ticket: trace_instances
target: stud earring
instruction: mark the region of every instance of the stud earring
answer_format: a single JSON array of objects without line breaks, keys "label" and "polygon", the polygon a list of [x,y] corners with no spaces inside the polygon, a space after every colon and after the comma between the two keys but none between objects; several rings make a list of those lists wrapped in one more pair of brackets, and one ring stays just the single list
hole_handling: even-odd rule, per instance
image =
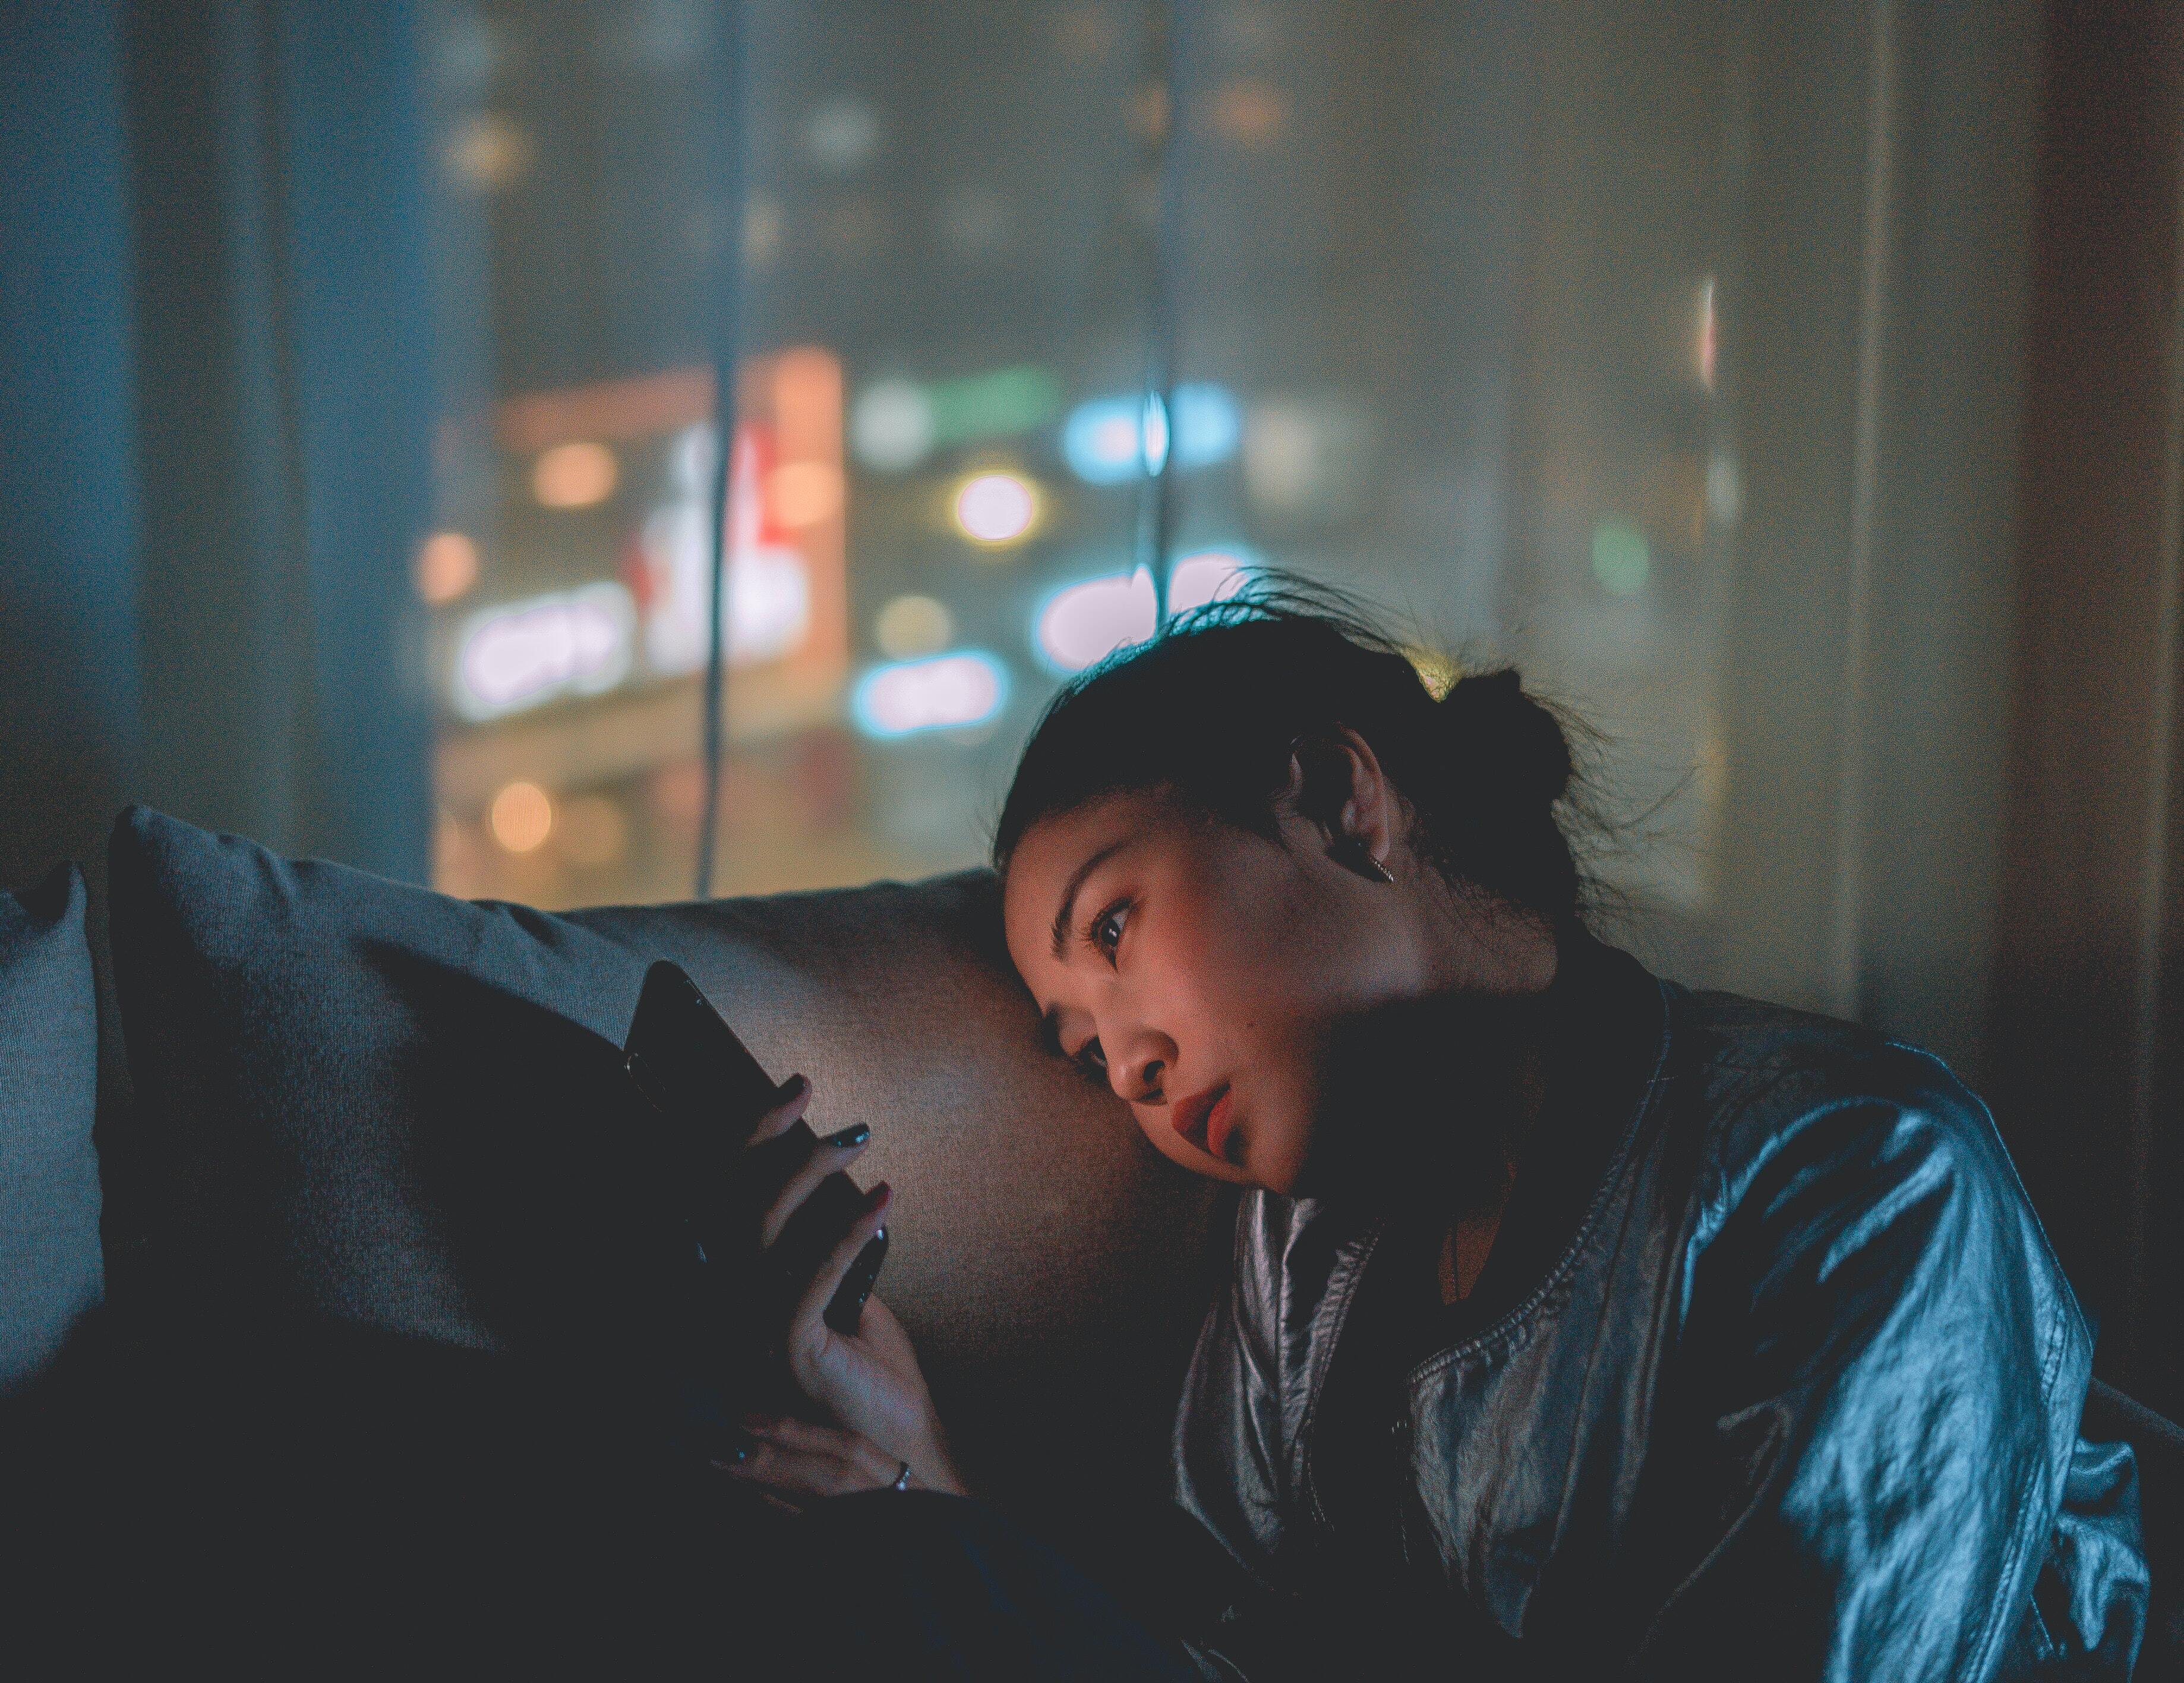
[{"label": "stud earring", "polygon": [[1334,849],[1334,855],[1340,862],[1360,875],[1388,884],[1392,884],[1397,880],[1384,862],[1373,855],[1362,838],[1346,836]]}]

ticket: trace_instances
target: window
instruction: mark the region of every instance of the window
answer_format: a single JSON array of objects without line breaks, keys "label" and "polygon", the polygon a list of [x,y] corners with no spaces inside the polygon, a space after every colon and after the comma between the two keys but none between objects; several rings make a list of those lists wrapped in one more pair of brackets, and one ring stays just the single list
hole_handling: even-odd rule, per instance
[{"label": "window", "polygon": [[1208,4],[1162,14],[1124,4],[746,6],[738,76],[722,8],[671,0],[610,6],[442,0],[432,33],[443,200],[440,307],[451,375],[440,436],[440,528],[419,556],[441,697],[436,877],[445,889],[555,906],[689,893],[705,787],[699,751],[716,418],[714,331],[733,299],[741,359],[730,451],[727,735],[716,891],[761,893],[974,864],[1022,737],[1059,678],[1153,624],[1146,466],[1170,452],[1170,599],[1202,600],[1269,565],[1342,584],[1470,660],[1514,659],[1629,745],[1618,791],[1673,837],[1624,868],[1649,901],[1701,908],[1722,750],[1712,672],[1741,492],[1722,322],[1737,287],[1728,213],[1738,148],[1734,59],[1704,8],[1614,20],[1485,8],[1425,22],[1393,8]]}]

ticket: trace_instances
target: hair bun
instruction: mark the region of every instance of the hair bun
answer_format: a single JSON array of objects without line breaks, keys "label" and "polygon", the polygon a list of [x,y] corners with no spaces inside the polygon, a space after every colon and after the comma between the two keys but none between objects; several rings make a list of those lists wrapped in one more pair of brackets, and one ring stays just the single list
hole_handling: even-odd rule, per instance
[{"label": "hair bun", "polygon": [[1523,690],[1520,675],[1513,667],[1461,677],[1449,688],[1438,705],[1456,755],[1475,769],[1486,785],[1501,789],[1513,802],[1545,811],[1566,794],[1576,774],[1568,736],[1553,712]]}]

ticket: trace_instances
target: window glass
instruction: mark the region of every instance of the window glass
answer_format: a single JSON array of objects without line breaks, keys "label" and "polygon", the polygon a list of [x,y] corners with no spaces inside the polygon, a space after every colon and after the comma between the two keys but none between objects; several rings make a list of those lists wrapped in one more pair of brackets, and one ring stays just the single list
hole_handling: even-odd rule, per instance
[{"label": "window glass", "polygon": [[[1719,322],[1736,286],[1723,209],[1735,187],[1736,80],[1712,9],[1413,8],[1285,5],[751,3],[742,8],[739,76],[721,8],[680,1],[442,0],[432,15],[444,367],[438,529],[417,560],[441,710],[436,879],[451,891],[562,905],[688,894],[705,789],[699,750],[716,412],[730,407],[727,724],[715,891],[766,893],[975,864],[1022,738],[1060,677],[1152,626],[1157,592],[1139,566],[1164,521],[1172,603],[1202,600],[1271,566],[1355,589],[1417,638],[1479,662],[1514,658],[1634,750],[1618,776],[1672,842],[1621,868],[1641,898],[1697,911],[1719,751],[1710,669],[1739,493]],[[732,406],[715,393],[716,331],[731,309],[741,360]],[[1171,454],[1164,508],[1145,472]]]}]

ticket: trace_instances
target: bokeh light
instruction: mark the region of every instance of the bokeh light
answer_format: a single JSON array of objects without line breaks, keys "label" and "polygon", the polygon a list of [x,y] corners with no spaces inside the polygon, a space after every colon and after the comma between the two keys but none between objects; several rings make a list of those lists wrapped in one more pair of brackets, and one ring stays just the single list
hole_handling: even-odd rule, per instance
[{"label": "bokeh light", "polygon": [[[1171,432],[1167,404],[1157,393],[1131,393],[1089,399],[1072,410],[1065,422],[1061,443],[1064,459],[1078,477],[1090,484],[1117,484],[1161,469],[1169,448]],[[1195,470],[1224,460],[1236,453],[1242,433],[1242,417],[1235,398],[1226,387],[1208,382],[1188,382],[1175,388],[1173,439],[1178,470]]]},{"label": "bokeh light", "polygon": [[1150,570],[1141,566],[1129,572],[1101,576],[1067,586],[1050,595],[1034,614],[1033,643],[1043,665],[1064,674],[1082,671],[1121,647],[1150,638],[1156,627],[1158,613],[1155,585]]},{"label": "bokeh light", "polygon": [[508,851],[520,855],[533,852],[544,844],[554,829],[554,809],[549,794],[535,782],[519,779],[503,787],[493,798],[488,811],[488,825],[496,841]]},{"label": "bokeh light", "polygon": [[996,547],[1017,542],[1028,532],[1037,515],[1039,503],[1037,489],[1028,479],[1013,473],[997,471],[976,475],[960,486],[953,502],[953,512],[959,528],[975,543]]},{"label": "bokeh light", "polygon": [[850,413],[850,443],[852,452],[862,465],[880,471],[900,472],[916,466],[929,454],[936,443],[936,422],[932,398],[922,387],[905,380],[878,381],[861,393]]},{"label": "bokeh light", "polygon": [[467,618],[459,634],[451,697],[460,716],[479,721],[535,705],[561,694],[602,694],[628,677],[634,658],[635,607],[629,589],[618,582],[599,582],[567,593],[554,593],[476,612]]},{"label": "bokeh light", "polygon": [[1176,560],[1170,572],[1167,607],[1170,616],[1214,601],[1228,599],[1240,592],[1262,570],[1250,553],[1233,547],[1195,552]]},{"label": "bokeh light", "polygon": [[458,178],[474,188],[488,191],[510,187],[528,173],[536,157],[536,148],[529,134],[504,114],[491,111],[477,114],[456,131],[448,143],[444,155],[447,166]]},{"label": "bokeh light", "polygon": [[476,549],[471,539],[462,532],[450,531],[434,533],[420,547],[415,566],[415,580],[420,597],[429,605],[442,605],[457,599],[470,591],[477,581],[481,566]]},{"label": "bokeh light", "polygon": [[844,487],[841,471],[829,463],[797,460],[783,465],[768,476],[766,488],[768,504],[776,519],[787,527],[800,527],[817,524],[839,513],[843,505]]},{"label": "bokeh light", "polygon": [[613,493],[619,479],[619,464],[613,452],[605,445],[590,441],[558,445],[542,453],[534,466],[532,479],[533,493],[543,506],[555,509],[573,509],[594,506]]},{"label": "bokeh light", "polygon": [[882,138],[879,115],[865,100],[844,94],[827,99],[812,109],[805,121],[804,137],[807,155],[823,172],[844,176],[862,167],[878,150]]},{"label": "bokeh light", "polygon": [[1010,688],[1006,670],[996,658],[983,650],[969,649],[924,660],[894,663],[872,669],[860,681],[853,696],[852,714],[861,731],[883,740],[928,731],[978,726],[994,717],[1005,704]]}]

